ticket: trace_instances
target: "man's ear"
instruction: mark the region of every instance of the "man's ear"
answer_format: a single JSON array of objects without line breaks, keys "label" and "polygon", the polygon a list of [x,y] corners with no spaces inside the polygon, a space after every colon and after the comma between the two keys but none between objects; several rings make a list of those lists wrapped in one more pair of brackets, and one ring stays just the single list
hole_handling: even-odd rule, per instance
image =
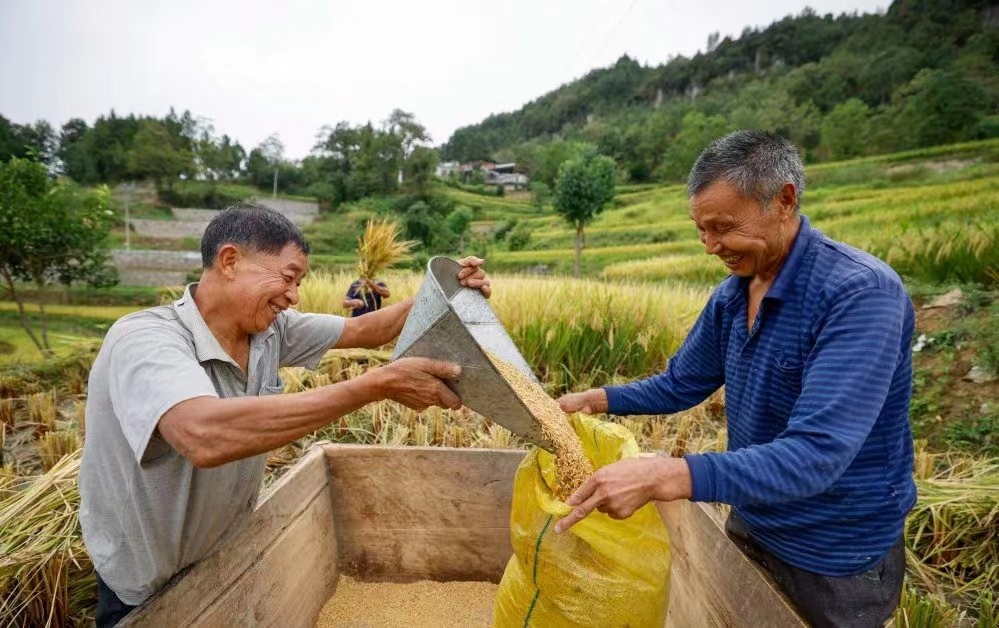
[{"label": "man's ear", "polygon": [[798,202],[796,186],[792,183],[788,182],[783,185],[774,200],[781,213],[787,216],[793,215]]},{"label": "man's ear", "polygon": [[241,251],[234,244],[225,244],[220,248],[215,261],[215,266],[222,275],[229,279],[234,279],[236,272],[235,267],[236,263],[242,256]]}]

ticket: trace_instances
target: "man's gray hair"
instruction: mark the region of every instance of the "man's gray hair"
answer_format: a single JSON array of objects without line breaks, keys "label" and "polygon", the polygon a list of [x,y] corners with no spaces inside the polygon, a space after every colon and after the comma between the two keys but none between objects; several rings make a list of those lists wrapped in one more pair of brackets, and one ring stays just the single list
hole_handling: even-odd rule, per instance
[{"label": "man's gray hair", "polygon": [[304,254],[309,254],[310,248],[299,228],[284,215],[266,206],[248,202],[241,202],[222,211],[209,223],[202,237],[201,244],[202,263],[204,268],[211,268],[219,251],[223,245],[228,244],[243,246],[257,253],[278,254],[287,244],[295,244]]},{"label": "man's gray hair", "polygon": [[766,212],[786,182],[794,184],[797,194],[797,212],[804,190],[804,167],[798,150],[789,140],[768,132],[752,130],[744,130],[734,132],[711,142],[699,156],[689,174],[687,182],[687,192],[689,198],[721,179],[734,186],[743,196],[757,200]]}]

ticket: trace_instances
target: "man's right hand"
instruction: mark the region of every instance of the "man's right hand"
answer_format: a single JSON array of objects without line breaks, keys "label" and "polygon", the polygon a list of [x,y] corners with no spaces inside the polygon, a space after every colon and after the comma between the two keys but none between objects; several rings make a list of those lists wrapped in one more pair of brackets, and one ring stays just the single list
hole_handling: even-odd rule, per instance
[{"label": "man's right hand", "polygon": [[462,368],[457,364],[425,358],[403,358],[371,371],[370,376],[374,377],[381,398],[395,401],[419,412],[431,406],[438,406],[455,410],[462,406],[461,399],[441,380],[458,378]]},{"label": "man's right hand", "polygon": [[557,400],[563,412],[568,413],[581,412],[585,414],[596,414],[608,412],[608,402],[606,392],[603,388],[593,388],[581,393],[571,393],[564,395]]}]

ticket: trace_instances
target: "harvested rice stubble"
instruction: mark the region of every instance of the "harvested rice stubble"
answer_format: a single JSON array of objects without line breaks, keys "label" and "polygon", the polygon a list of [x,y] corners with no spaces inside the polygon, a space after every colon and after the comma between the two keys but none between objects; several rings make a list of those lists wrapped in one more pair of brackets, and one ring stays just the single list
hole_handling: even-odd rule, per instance
[{"label": "harvested rice stubble", "polygon": [[556,485],[553,489],[554,494],[557,499],[564,501],[576,491],[579,487],[595,470],[584,452],[581,440],[573,429],[568,417],[561,409],[557,401],[551,398],[539,384],[533,381],[522,371],[487,350],[486,355],[523,403],[529,408],[540,424],[544,435],[552,444],[555,451]]}]

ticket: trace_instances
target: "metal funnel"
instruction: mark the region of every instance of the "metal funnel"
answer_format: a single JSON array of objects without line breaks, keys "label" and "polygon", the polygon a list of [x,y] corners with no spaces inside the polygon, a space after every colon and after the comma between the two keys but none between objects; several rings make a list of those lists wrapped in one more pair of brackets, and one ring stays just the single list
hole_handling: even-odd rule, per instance
[{"label": "metal funnel", "polygon": [[550,452],[552,445],[544,436],[540,425],[506,380],[498,372],[485,354],[485,349],[522,371],[533,381],[537,381],[530,368],[496,316],[488,302],[478,290],[461,287],[457,278],[461,265],[450,258],[439,256],[429,260],[428,269],[392,355],[392,361],[404,357],[424,357],[456,363],[462,365],[462,372],[458,379],[446,382],[466,406]]}]

